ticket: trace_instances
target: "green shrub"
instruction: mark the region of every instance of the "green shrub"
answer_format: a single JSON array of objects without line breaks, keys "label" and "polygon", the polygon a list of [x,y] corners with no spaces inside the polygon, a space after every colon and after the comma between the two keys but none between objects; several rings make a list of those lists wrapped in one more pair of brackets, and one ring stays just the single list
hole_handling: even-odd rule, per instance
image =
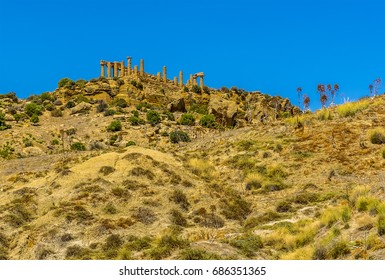
[{"label": "green shrub", "polygon": [[151,109],[151,105],[147,103],[138,103],[140,104],[136,105],[136,109],[140,111],[144,111],[148,109]]},{"label": "green shrub", "polygon": [[236,220],[240,220],[241,221],[247,218],[247,217],[251,212],[251,204],[240,197],[241,196],[234,195],[232,197],[228,198],[223,198],[220,200],[220,204],[222,211],[221,213],[228,219]]},{"label": "green shrub", "polygon": [[112,145],[110,146],[114,145],[118,138],[118,135],[114,134],[115,135],[111,135],[109,141],[109,145]]},{"label": "green shrub", "polygon": [[80,260],[81,259],[88,259],[92,258],[90,256],[91,250],[86,248],[80,247],[79,245],[75,245],[73,246],[69,246],[66,251],[66,259],[76,259]]},{"label": "green shrub", "polygon": [[195,119],[193,115],[189,113],[183,113],[181,117],[180,124],[185,125],[190,125],[190,126],[195,124]]},{"label": "green shrub", "polygon": [[192,92],[199,94],[203,93],[202,92],[202,91],[201,87],[197,85],[193,85],[191,91],[192,89]]},{"label": "green shrub", "polygon": [[137,144],[133,141],[128,141],[126,145],[126,147],[133,146]]},{"label": "green shrub", "polygon": [[129,119],[129,123],[130,121],[131,125],[136,126],[145,124],[145,121],[142,119],[135,116],[131,116]]},{"label": "green shrub", "polygon": [[385,142],[385,136],[383,132],[378,130],[375,130],[370,133],[370,140],[372,144],[384,144]]},{"label": "green shrub", "polygon": [[41,102],[43,102],[47,100],[52,102],[53,100],[54,102],[54,99],[52,95],[48,92],[45,92],[41,94],[40,97]]},{"label": "green shrub", "polygon": [[133,116],[139,118],[139,112],[136,110],[134,110],[131,112]]},{"label": "green shrub", "polygon": [[114,122],[113,120],[107,128],[107,132],[108,131],[112,132],[121,131],[122,127],[122,125],[120,121],[118,120],[114,120]]},{"label": "green shrub", "polygon": [[252,257],[255,253],[257,251],[263,247],[263,244],[261,238],[257,235],[256,235],[249,233],[251,234],[246,234],[238,237],[230,241],[230,245],[239,249],[248,257]]},{"label": "green shrub", "polygon": [[86,149],[84,144],[80,142],[76,142],[71,145],[71,150],[78,151],[85,151]]},{"label": "green shrub", "polygon": [[113,105],[117,107],[124,108],[128,107],[128,104],[126,100],[122,98],[116,98],[118,99],[114,99],[112,103]]},{"label": "green shrub", "polygon": [[64,87],[69,88],[73,86],[75,84],[71,79],[67,78],[62,78],[58,83],[58,87],[60,88]]},{"label": "green shrub", "polygon": [[157,112],[152,110],[148,110],[146,115],[147,119],[148,122],[153,125],[160,123],[161,119],[160,114]]},{"label": "green shrub", "polygon": [[9,142],[4,143],[0,150],[0,157],[4,158],[5,159],[9,159],[15,150],[14,149]]},{"label": "green shrub", "polygon": [[116,111],[112,109],[106,109],[104,112],[104,116],[111,116],[116,114]]},{"label": "green shrub", "polygon": [[33,114],[30,119],[31,122],[35,124],[39,122],[39,118],[37,114]]},{"label": "green shrub", "polygon": [[36,103],[32,102],[26,105],[24,109],[25,113],[30,117],[35,114],[37,115],[41,115],[43,109],[41,105],[37,105]]},{"label": "green shrub", "polygon": [[175,118],[172,112],[168,111],[167,111],[163,113],[167,118],[167,119],[171,121],[175,121]]},{"label": "green shrub", "polygon": [[65,106],[65,107],[69,109],[75,107],[76,105],[76,103],[72,100],[71,100],[67,102]]},{"label": "green shrub", "polygon": [[188,142],[192,141],[191,140],[187,133],[182,131],[177,130],[170,133],[169,136],[171,143]]},{"label": "green shrub", "polygon": [[59,109],[55,109],[51,111],[51,116],[54,117],[62,117],[63,115],[62,111]]},{"label": "green shrub", "polygon": [[139,83],[141,82],[137,82],[134,80],[133,79],[130,83],[135,87],[140,90],[143,90],[143,84]]},{"label": "green shrub", "polygon": [[76,81],[75,84],[77,86],[82,89],[84,88],[87,83],[87,81],[83,79],[80,79]]},{"label": "green shrub", "polygon": [[207,115],[208,113],[208,106],[206,105],[194,103],[190,106],[189,111],[198,113],[203,115]]},{"label": "green shrub", "polygon": [[214,115],[205,115],[201,118],[200,123],[200,125],[208,128],[216,128],[217,125],[216,120]]},{"label": "green shrub", "polygon": [[6,125],[5,119],[5,115],[2,113],[0,113],[0,131],[7,130],[5,129],[10,129],[11,127],[11,125],[7,124]]}]

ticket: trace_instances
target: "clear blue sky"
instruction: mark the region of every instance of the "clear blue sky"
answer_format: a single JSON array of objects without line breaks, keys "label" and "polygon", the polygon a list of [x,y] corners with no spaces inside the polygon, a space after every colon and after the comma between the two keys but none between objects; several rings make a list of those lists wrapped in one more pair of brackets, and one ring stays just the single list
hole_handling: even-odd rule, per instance
[{"label": "clear blue sky", "polygon": [[186,74],[204,71],[206,84],[213,88],[237,86],[249,90],[259,90],[265,93],[287,97],[297,104],[296,88],[300,86],[312,99],[312,108],[318,107],[315,101],[318,97],[316,92],[317,84],[338,83],[344,96],[354,100],[369,94],[368,85],[378,76],[385,80],[385,0],[379,0],[223,0],[188,1],[176,0],[125,0],[106,1],[96,0],[33,0],[0,0],[0,93],[14,91],[21,97],[54,90],[62,77],[90,79],[100,75],[99,59],[111,61],[123,61],[128,55],[133,57],[133,64],[138,64],[140,58],[145,59],[145,71],[156,74],[165,64],[168,68],[168,76],[173,77],[181,70]]}]

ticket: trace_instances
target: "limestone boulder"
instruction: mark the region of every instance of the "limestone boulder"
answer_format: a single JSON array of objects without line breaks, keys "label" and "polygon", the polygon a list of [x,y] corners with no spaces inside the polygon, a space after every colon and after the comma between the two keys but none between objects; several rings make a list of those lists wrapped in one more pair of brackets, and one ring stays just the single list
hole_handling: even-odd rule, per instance
[{"label": "limestone boulder", "polygon": [[71,108],[71,114],[83,114],[88,113],[92,106],[91,104],[84,102],[82,102],[75,106],[76,107]]},{"label": "limestone boulder", "polygon": [[224,121],[225,126],[235,126],[236,122],[236,119],[238,111],[238,106],[236,102],[234,101],[223,99],[218,96],[217,96],[212,95],[210,99],[208,108],[209,112],[209,114],[214,114],[212,115],[216,116],[217,120]]},{"label": "limestone boulder", "polygon": [[36,147],[27,147],[22,150],[22,155],[27,157],[34,156],[43,155],[44,153],[40,148]]},{"label": "limestone boulder", "polygon": [[185,102],[184,98],[179,98],[174,100],[167,105],[167,109],[171,112],[185,112],[187,111],[185,107]]}]

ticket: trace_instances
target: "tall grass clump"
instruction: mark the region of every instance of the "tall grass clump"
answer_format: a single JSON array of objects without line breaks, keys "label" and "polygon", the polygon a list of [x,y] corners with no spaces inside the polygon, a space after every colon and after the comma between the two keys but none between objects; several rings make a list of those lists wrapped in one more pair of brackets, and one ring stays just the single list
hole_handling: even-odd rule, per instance
[{"label": "tall grass clump", "polygon": [[355,114],[362,111],[368,107],[370,103],[370,101],[368,100],[360,100],[362,101],[352,102],[346,103],[338,106],[337,109],[337,113],[342,117],[350,117],[355,116]]}]

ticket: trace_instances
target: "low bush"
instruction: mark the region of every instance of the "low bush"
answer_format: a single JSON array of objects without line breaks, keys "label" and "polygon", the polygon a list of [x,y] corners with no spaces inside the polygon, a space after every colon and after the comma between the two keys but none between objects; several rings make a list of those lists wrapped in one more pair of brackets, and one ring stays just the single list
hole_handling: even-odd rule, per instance
[{"label": "low bush", "polygon": [[150,209],[145,207],[139,207],[139,208],[135,210],[132,216],[137,220],[142,223],[146,225],[148,225],[154,223],[156,220],[156,216],[154,212]]},{"label": "low bush", "polygon": [[189,125],[191,126],[195,124],[195,119],[193,115],[189,113],[185,113],[183,114],[182,115],[180,120],[180,124],[185,125]]},{"label": "low bush", "polygon": [[192,141],[191,140],[187,133],[179,130],[177,130],[170,133],[169,136],[171,143],[188,142]]},{"label": "low bush", "polygon": [[369,131],[369,137],[372,144],[384,144],[385,142],[385,132],[381,129],[376,129]]},{"label": "low bush", "polygon": [[176,209],[172,209],[170,213],[170,220],[173,224],[184,227],[187,226],[187,221],[186,219],[180,211]]},{"label": "low bush", "polygon": [[199,123],[201,124],[199,125],[209,128],[216,128],[217,126],[216,120],[214,115],[204,115],[201,119]]},{"label": "low bush", "polygon": [[122,98],[116,98],[118,99],[114,99],[112,103],[113,105],[117,107],[124,108],[128,107],[128,104],[126,100]]},{"label": "low bush", "polygon": [[202,91],[201,87],[197,85],[193,85],[191,89],[192,91],[193,92],[197,94],[201,94],[202,92]]},{"label": "low bush", "polygon": [[30,118],[31,123],[34,123],[35,124],[39,122],[40,121],[38,115],[37,114],[33,114]]},{"label": "low bush", "polygon": [[114,122],[113,120],[107,128],[107,131],[113,132],[120,131],[122,129],[122,125],[120,121],[118,120],[114,120]]},{"label": "low bush", "polygon": [[42,106],[37,104],[33,102],[26,104],[26,106],[24,108],[25,113],[30,117],[32,117],[34,115],[41,115],[43,110],[43,108]]},{"label": "low bush", "polygon": [[63,116],[63,112],[59,109],[55,109],[51,111],[51,116],[54,117],[61,117]]},{"label": "low bush", "polygon": [[71,88],[74,84],[75,86],[75,82],[68,78],[62,78],[58,83],[58,87],[61,88],[63,87],[67,88]]},{"label": "low bush", "polygon": [[71,150],[78,151],[85,151],[86,149],[85,145],[83,143],[79,142],[76,142],[71,145]]},{"label": "low bush", "polygon": [[183,191],[176,189],[178,190],[174,190],[170,196],[170,201],[172,201],[177,204],[184,210],[188,210],[188,209],[190,205],[188,201],[187,197],[184,193]]},{"label": "low bush", "polygon": [[146,123],[145,122],[144,120],[140,118],[135,116],[131,116],[129,119],[130,124],[134,126],[142,125]]},{"label": "low bush", "polygon": [[252,257],[259,249],[263,248],[263,244],[261,238],[257,235],[255,235],[250,233],[248,234],[242,235],[234,239],[229,242],[231,246],[235,247],[241,250],[241,252],[247,256],[248,257]]},{"label": "low bush", "polygon": [[161,122],[161,118],[159,113],[153,110],[149,110],[149,112],[148,110],[146,114],[147,120],[148,122],[153,125],[157,124]]},{"label": "low bush", "polygon": [[11,125],[7,124],[6,125],[5,119],[5,115],[2,113],[0,113],[0,131],[7,130],[5,129],[10,129],[11,127]]}]

